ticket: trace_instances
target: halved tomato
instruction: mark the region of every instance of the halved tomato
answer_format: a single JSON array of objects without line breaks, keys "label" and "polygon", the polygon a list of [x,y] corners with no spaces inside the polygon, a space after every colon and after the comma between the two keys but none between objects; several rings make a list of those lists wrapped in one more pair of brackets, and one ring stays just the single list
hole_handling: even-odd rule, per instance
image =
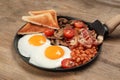
[{"label": "halved tomato", "polygon": [[52,36],[54,34],[54,30],[52,29],[46,29],[44,32],[45,35],[48,36]]},{"label": "halved tomato", "polygon": [[64,29],[63,33],[65,37],[70,39],[71,38],[75,35],[75,33],[74,29],[68,28],[69,29]]},{"label": "halved tomato", "polygon": [[77,28],[82,28],[86,25],[81,21],[76,21],[75,23],[74,21],[74,26]]},{"label": "halved tomato", "polygon": [[70,68],[75,66],[75,64],[71,58],[67,58],[63,60],[62,59],[61,65],[62,63],[62,68]]}]

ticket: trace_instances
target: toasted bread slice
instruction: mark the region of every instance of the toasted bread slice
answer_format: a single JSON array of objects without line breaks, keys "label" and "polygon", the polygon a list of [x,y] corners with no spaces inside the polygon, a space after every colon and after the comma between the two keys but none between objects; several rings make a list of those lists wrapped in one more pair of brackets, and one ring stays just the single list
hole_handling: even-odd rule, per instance
[{"label": "toasted bread slice", "polygon": [[28,23],[24,25],[18,32],[19,35],[30,34],[43,32],[47,29],[49,28],[41,26],[40,26],[29,23]]},{"label": "toasted bread slice", "polygon": [[49,13],[43,13],[45,14],[41,14],[32,16],[23,16],[22,18],[23,20],[34,24],[42,26],[40,25],[42,25],[49,28],[55,29],[59,29],[59,26],[58,25],[54,20],[51,14]]},{"label": "toasted bread slice", "polygon": [[29,11],[28,13],[32,16],[42,14],[46,13],[50,13],[53,17],[56,23],[57,24],[58,24],[56,11],[52,9],[48,10],[44,10],[40,11]]}]

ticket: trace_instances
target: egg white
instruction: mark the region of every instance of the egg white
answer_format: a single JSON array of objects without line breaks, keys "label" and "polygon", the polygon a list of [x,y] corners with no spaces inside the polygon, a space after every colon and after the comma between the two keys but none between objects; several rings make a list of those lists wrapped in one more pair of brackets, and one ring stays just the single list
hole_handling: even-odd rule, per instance
[{"label": "egg white", "polygon": [[45,46],[50,45],[50,41],[46,38],[46,41],[43,45],[39,46],[35,46],[30,44],[29,41],[30,38],[35,35],[43,35],[44,37],[44,34],[40,33],[39,34],[35,34],[25,35],[21,38],[19,39],[18,44],[18,49],[21,55],[25,57],[30,57],[31,53],[32,54],[38,53],[36,52],[42,49],[42,47],[47,47]]},{"label": "egg white", "polygon": [[39,46],[35,46],[30,44],[29,41],[30,38],[35,35],[43,35],[43,36],[45,35],[41,33],[39,34],[35,34],[25,35],[21,38],[19,39],[18,44],[18,49],[21,55],[25,57],[30,57],[29,63],[30,63],[36,66],[46,68],[56,68],[61,66],[61,61],[66,58],[70,58],[71,56],[70,57],[71,50],[68,48],[64,46],[58,46],[60,47],[64,50],[64,54],[61,58],[53,60],[46,57],[45,55],[45,51],[47,47],[52,46],[50,43],[50,39],[49,41],[46,37],[46,41],[43,45]]},{"label": "egg white", "polygon": [[60,47],[64,50],[64,54],[61,58],[53,60],[46,57],[45,54],[45,49],[47,48],[42,48],[42,51],[41,49],[36,53],[31,55],[31,57],[29,61],[30,63],[39,67],[39,66],[45,68],[56,68],[61,66],[61,61],[66,58],[70,58],[71,56],[70,57],[71,50],[68,48],[64,46],[58,46]]}]

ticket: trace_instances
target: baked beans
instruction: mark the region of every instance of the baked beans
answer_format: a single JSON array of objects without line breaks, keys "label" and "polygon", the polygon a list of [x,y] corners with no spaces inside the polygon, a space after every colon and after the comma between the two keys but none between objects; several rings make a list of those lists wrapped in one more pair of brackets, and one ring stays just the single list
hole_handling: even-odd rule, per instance
[{"label": "baked beans", "polygon": [[79,46],[73,49],[72,48],[71,57],[72,59],[75,64],[75,66],[77,66],[85,63],[95,56],[97,52],[97,47],[95,46],[90,47],[92,48],[86,48],[83,46],[79,45]]}]

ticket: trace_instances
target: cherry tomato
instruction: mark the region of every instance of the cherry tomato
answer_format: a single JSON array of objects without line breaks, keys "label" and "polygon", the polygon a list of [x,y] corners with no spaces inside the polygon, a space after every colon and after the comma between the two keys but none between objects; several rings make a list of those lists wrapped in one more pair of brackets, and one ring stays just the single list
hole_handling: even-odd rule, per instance
[{"label": "cherry tomato", "polygon": [[74,29],[70,29],[72,28],[68,29],[64,29],[63,33],[65,37],[70,39],[71,38],[75,35],[75,33]]},{"label": "cherry tomato", "polygon": [[74,26],[77,28],[82,28],[86,25],[84,23],[80,21],[76,21],[75,23],[74,21]]},{"label": "cherry tomato", "polygon": [[75,66],[75,64],[72,60],[71,58],[67,58],[63,60],[62,59],[61,65],[62,63],[62,68],[70,68]]},{"label": "cherry tomato", "polygon": [[54,30],[52,29],[46,29],[44,32],[45,35],[48,36],[52,36],[54,34]]}]

